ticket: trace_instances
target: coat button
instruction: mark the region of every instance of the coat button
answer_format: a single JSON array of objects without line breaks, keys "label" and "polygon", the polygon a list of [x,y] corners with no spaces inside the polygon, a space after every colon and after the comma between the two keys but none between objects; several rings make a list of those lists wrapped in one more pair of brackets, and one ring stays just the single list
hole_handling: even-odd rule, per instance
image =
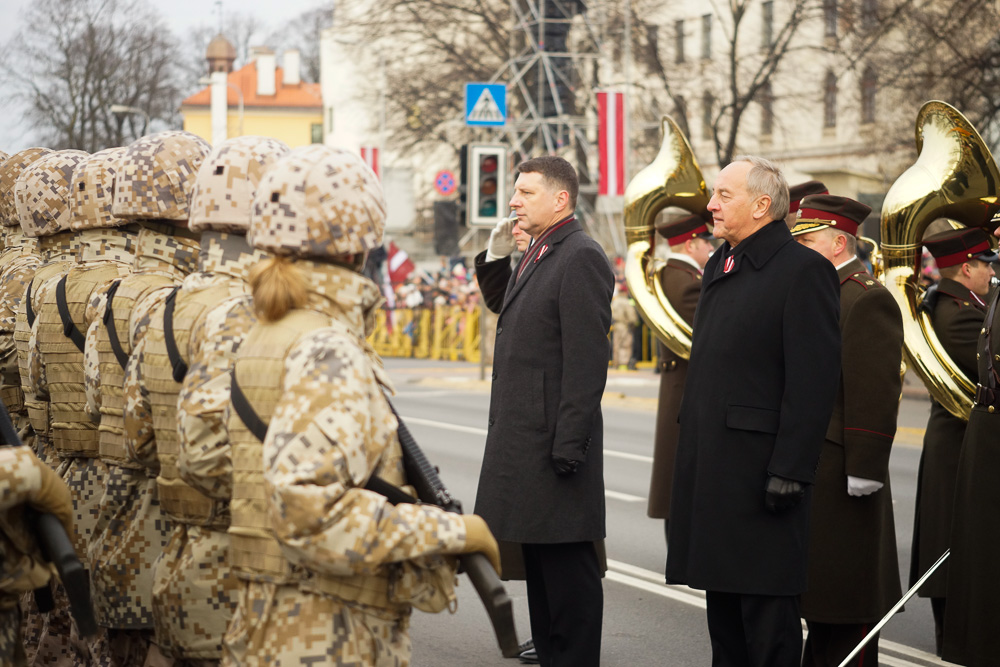
[{"label": "coat button", "polygon": [[493,418],[489,418],[488,422],[488,426],[490,426],[490,427],[494,425],[495,421]]},{"label": "coat button", "polygon": [[494,370],[491,375],[492,380],[496,380],[497,378],[497,374]]},{"label": "coat button", "polygon": [[496,332],[498,336],[499,335],[502,333],[503,329],[502,327],[498,327]]}]

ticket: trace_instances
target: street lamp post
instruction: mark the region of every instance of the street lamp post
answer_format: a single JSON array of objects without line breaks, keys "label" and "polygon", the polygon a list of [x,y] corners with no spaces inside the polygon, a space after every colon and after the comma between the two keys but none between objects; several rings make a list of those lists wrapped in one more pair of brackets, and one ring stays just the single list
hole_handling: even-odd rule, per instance
[{"label": "street lamp post", "polygon": [[151,122],[150,116],[145,110],[138,107],[116,104],[112,104],[109,109],[111,113],[116,115],[125,114],[141,114],[144,118],[144,124],[142,134],[144,136]]}]

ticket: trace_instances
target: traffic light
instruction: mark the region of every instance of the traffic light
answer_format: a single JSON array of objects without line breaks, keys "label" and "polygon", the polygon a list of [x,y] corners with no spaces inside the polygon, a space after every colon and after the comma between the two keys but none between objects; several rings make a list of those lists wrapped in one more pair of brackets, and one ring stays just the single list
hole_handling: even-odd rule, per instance
[{"label": "traffic light", "polygon": [[467,164],[467,195],[466,218],[468,226],[494,226],[500,219],[508,217],[507,196],[507,150],[505,146],[497,145],[470,145],[468,149]]}]

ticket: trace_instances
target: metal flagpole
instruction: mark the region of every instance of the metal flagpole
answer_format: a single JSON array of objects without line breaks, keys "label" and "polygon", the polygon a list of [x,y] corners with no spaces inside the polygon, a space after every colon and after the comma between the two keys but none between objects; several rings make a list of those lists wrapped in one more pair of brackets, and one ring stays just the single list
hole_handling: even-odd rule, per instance
[{"label": "metal flagpole", "polygon": [[950,549],[948,549],[942,555],[929,569],[904,595],[854,649],[840,664],[839,667],[847,667],[851,661],[889,621],[910,598],[917,593],[920,588],[933,573],[946,561],[950,554]]}]

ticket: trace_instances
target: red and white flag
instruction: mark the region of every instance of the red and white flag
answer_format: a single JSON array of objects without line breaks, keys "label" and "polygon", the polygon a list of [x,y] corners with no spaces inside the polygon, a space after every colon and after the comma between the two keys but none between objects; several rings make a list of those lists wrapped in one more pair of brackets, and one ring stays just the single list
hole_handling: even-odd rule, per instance
[{"label": "red and white flag", "polygon": [[623,196],[625,189],[625,127],[624,94],[620,92],[597,92],[599,120],[599,162],[600,166],[599,195],[606,196]]},{"label": "red and white flag", "polygon": [[371,168],[375,175],[381,178],[380,167],[380,152],[378,147],[374,146],[361,146],[360,150],[361,156],[365,163]]},{"label": "red and white flag", "polygon": [[399,249],[393,241],[389,241],[387,248],[387,263],[389,279],[394,284],[405,282],[410,273],[415,269],[415,265],[404,250]]}]

